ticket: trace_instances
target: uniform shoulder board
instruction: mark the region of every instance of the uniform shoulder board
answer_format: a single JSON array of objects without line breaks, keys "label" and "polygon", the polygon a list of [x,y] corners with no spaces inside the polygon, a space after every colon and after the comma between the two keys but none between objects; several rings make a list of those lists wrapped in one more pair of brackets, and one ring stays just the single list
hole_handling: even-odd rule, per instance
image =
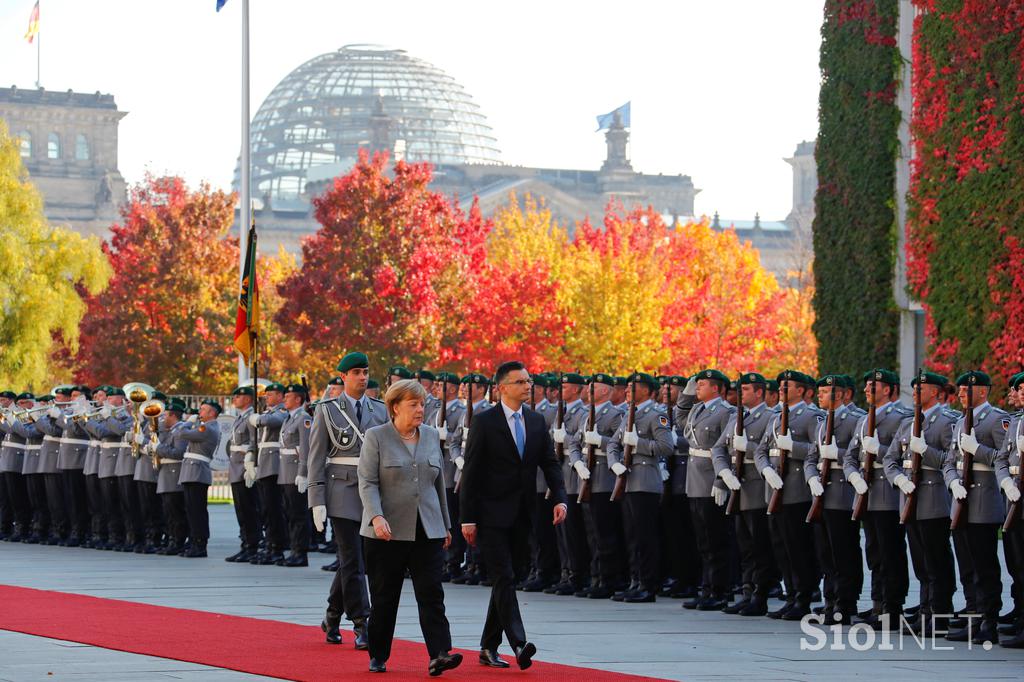
[{"label": "uniform shoulder board", "polygon": [[1003,416],[1008,416],[1008,413],[1000,408],[992,406],[991,410],[992,414],[994,414],[1002,417]]},{"label": "uniform shoulder board", "polygon": [[659,425],[667,427],[669,423],[668,420],[667,416],[661,415],[659,417]]}]

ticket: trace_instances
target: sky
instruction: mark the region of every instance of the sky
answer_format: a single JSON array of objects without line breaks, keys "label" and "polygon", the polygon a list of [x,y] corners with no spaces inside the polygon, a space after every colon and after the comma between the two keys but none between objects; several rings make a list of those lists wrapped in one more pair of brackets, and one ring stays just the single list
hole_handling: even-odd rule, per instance
[{"label": "sky", "polygon": [[[251,0],[251,114],[280,80],[306,60],[350,43],[373,43],[399,48],[444,70],[467,89],[489,120],[506,163],[523,166],[598,169],[605,157],[604,135],[596,132],[595,116],[632,101],[631,158],[635,171],[689,175],[700,192],[695,201],[696,214],[720,213],[723,218],[779,220],[786,216],[792,204],[791,168],[784,161],[801,141],[816,137],[822,0],[633,0],[629,2],[521,0],[512,3],[448,1]],[[203,181],[228,189],[241,142],[241,0],[232,0],[217,14],[214,0],[41,0],[41,82],[47,90],[111,93],[126,115],[119,128],[119,168],[130,184],[141,180],[146,172],[181,175],[192,185]],[[1,0],[0,5],[0,87],[35,87],[38,50],[23,39],[34,0]]]}]

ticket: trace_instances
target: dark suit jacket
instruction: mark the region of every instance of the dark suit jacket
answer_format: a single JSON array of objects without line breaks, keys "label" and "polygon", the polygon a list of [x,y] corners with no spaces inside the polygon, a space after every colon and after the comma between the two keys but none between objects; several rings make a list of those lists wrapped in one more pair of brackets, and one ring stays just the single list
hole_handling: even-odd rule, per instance
[{"label": "dark suit jacket", "polygon": [[460,492],[461,522],[495,527],[508,528],[523,518],[532,518],[536,503],[536,475],[538,466],[542,471],[555,503],[568,503],[562,473],[554,453],[554,445],[543,415],[524,405],[523,410],[526,438],[524,458],[520,458],[501,404],[474,416],[472,421],[465,450]]}]

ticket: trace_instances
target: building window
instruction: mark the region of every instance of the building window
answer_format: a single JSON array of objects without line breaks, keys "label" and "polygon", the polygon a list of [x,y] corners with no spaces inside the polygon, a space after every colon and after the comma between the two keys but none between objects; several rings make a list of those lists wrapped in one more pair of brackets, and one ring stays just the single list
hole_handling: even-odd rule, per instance
[{"label": "building window", "polygon": [[32,158],[32,140],[31,133],[27,131],[23,131],[19,133],[20,155],[23,158]]},{"label": "building window", "polygon": [[82,134],[78,134],[76,138],[75,155],[76,160],[89,160],[89,149],[86,137]]},{"label": "building window", "polygon": [[61,158],[61,149],[60,138],[58,134],[52,131],[48,136],[47,155],[48,159],[57,159]]}]

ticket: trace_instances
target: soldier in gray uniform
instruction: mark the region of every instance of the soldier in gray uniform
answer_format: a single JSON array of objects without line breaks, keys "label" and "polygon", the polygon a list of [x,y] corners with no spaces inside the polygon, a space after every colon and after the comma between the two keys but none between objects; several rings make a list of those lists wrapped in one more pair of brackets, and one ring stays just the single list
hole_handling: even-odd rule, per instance
[{"label": "soldier in gray uniform", "polygon": [[[10,432],[24,440],[24,452],[22,473],[25,479],[27,493],[32,514],[31,521],[32,532],[29,538],[29,543],[54,544],[50,542],[50,520],[45,488],[45,477],[40,471],[40,455],[42,435],[31,422],[32,414],[11,421]],[[24,392],[17,396],[17,406],[25,411],[36,407],[36,400],[32,393]]]},{"label": "soldier in gray uniform", "polygon": [[[618,430],[623,416],[623,410],[611,404],[610,399],[615,377],[598,372],[591,377],[594,394],[595,425],[591,425],[588,407],[580,427],[566,443],[567,455],[575,474],[582,480],[589,480],[591,498],[582,505],[588,542],[595,557],[591,586],[576,595],[595,599],[608,599],[624,587],[628,570],[620,504],[611,503],[610,496],[616,479],[608,464],[608,446]],[[595,466],[593,470],[587,467],[586,454],[590,446],[595,448]],[[571,498],[569,503],[570,509],[575,503]]]},{"label": "soldier in gray uniform", "polygon": [[90,527],[90,523],[83,471],[85,456],[90,443],[89,435],[78,421],[73,420],[73,415],[85,412],[88,406],[88,399],[91,393],[88,387],[77,385],[70,387],[71,405],[66,409],[52,408],[48,414],[61,431],[57,465],[63,478],[65,497],[65,507],[69,512],[71,527],[71,534],[77,539],[85,538]]},{"label": "soldier in gray uniform", "polygon": [[256,429],[258,441],[256,461],[245,459],[245,466],[254,469],[249,477],[254,479],[260,502],[259,507],[266,536],[267,546],[265,551],[250,559],[250,563],[261,565],[284,565],[285,559],[283,551],[287,541],[287,530],[282,497],[278,484],[280,439],[280,432],[289,414],[283,404],[285,387],[279,383],[269,383],[264,390],[267,409],[259,414],[253,413],[248,414],[249,425]]},{"label": "soldier in gray uniform", "polygon": [[[803,464],[805,478],[812,497],[823,497],[823,509],[816,544],[820,562],[825,574],[824,598],[825,604],[822,614],[826,624],[850,624],[853,616],[857,611],[857,603],[864,580],[860,543],[860,526],[851,517],[853,490],[843,469],[856,432],[859,413],[850,404],[842,404],[841,378],[837,375],[826,375],[818,380],[818,405],[824,410],[833,410],[833,435],[827,440],[827,418],[818,424],[813,448],[808,452]],[[825,459],[831,463],[827,477],[823,476]]]},{"label": "soldier in gray uniform", "polygon": [[[547,484],[542,471],[538,469],[536,483],[536,512],[530,537],[531,543],[531,569],[528,575],[517,585],[517,589],[532,592],[541,591],[557,584],[560,579],[560,563],[556,533],[554,527],[543,520],[551,517],[554,502],[548,496]],[[545,373],[530,375],[533,382],[531,397],[531,407],[543,416],[550,432],[556,417],[558,400],[557,396],[558,376]],[[555,397],[549,399],[549,393]]]},{"label": "soldier in gray uniform", "polygon": [[228,562],[250,562],[257,557],[261,533],[256,493],[250,488],[255,482],[255,458],[257,450],[257,438],[256,429],[249,421],[249,416],[254,413],[253,406],[256,397],[252,385],[237,386],[232,392],[232,404],[236,412],[228,445],[229,467],[229,480],[232,490],[233,504],[239,529],[241,544],[239,552],[224,559]]},{"label": "soldier in gray uniform", "polygon": [[[793,370],[786,370],[779,374],[780,395],[786,395],[789,411],[789,433],[780,433],[782,408],[773,417],[754,453],[755,465],[767,483],[765,489],[766,501],[770,501],[775,490],[782,490],[782,510],[769,516],[769,527],[774,540],[780,539],[783,552],[776,551],[776,557],[783,575],[790,575],[791,585],[787,584],[787,602],[781,609],[768,613],[769,617],[798,621],[810,612],[812,597],[819,580],[818,568],[816,564],[812,528],[805,522],[810,506],[810,492],[806,482],[803,461],[814,446],[819,421],[824,419],[824,413],[803,401],[804,389],[816,383],[809,375]],[[781,448],[789,452],[785,474],[781,477],[776,468]]]},{"label": "soldier in gray uniform", "polygon": [[[689,501],[686,492],[687,472],[689,461],[689,445],[683,433],[686,422],[674,419],[673,413],[673,440],[675,444],[674,464],[671,465],[669,486],[666,503],[663,507],[663,522],[668,560],[667,565],[669,574],[659,595],[674,598],[692,598],[698,595],[698,588],[701,582],[702,566],[694,534]],[[669,404],[675,406],[684,401],[688,410],[696,400],[696,374],[691,377],[668,376],[666,389],[669,393]]]},{"label": "soldier in gray uniform", "polygon": [[178,555],[188,558],[207,558],[207,543],[209,538],[208,489],[212,482],[211,463],[220,444],[220,429],[217,419],[221,410],[220,404],[213,400],[209,399],[203,402],[199,410],[199,421],[195,428],[182,431],[180,436],[189,443],[183,458],[179,480],[184,489],[184,499],[189,528],[190,546]]},{"label": "soldier in gray uniform", "polygon": [[155,457],[158,464],[156,493],[161,502],[167,534],[167,544],[157,549],[156,553],[162,555],[177,555],[185,551],[185,543],[189,533],[188,522],[185,509],[184,488],[179,481],[184,457],[190,443],[184,437],[184,433],[191,428],[191,424],[182,419],[186,407],[182,401],[173,399],[168,402],[159,434],[159,442],[155,449],[149,448],[149,454]]},{"label": "soldier in gray uniform", "polygon": [[[1004,548],[1008,570],[1015,584],[1024,584],[1024,524],[1020,499],[1019,481],[1024,448],[1024,415],[1019,411],[1012,418],[1005,440],[1004,449],[1008,458],[1008,469],[1006,479],[1011,482],[1005,485],[1002,478],[999,483],[1007,498],[1007,519],[1013,508],[1012,504],[1017,503],[1015,519],[1011,528],[1003,532]],[[1015,604],[1013,616],[1014,622],[1008,624],[1005,629],[1000,628],[1000,634],[1008,634],[1011,638],[1000,640],[1001,647],[1018,649],[1024,648],[1024,614],[1021,607],[1019,595],[1014,594]],[[1011,383],[1011,389],[1019,395],[1020,388],[1024,383],[1024,372],[1014,376]]]},{"label": "soldier in gray uniform", "polygon": [[[12,428],[17,419],[11,415],[0,422],[0,430],[3,434],[2,446],[0,446],[0,487],[4,487],[12,522],[12,533],[5,538],[11,542],[29,541],[31,534],[32,512],[25,478],[23,474],[26,439]],[[18,396],[10,391],[4,391],[1,395],[7,400],[14,401]],[[7,525],[7,518],[2,522]],[[14,404],[8,404],[8,409]]]},{"label": "soldier in gray uniform", "polygon": [[[607,459],[610,469],[617,477],[626,475],[625,495],[622,501],[625,532],[630,550],[629,554],[632,571],[638,576],[637,589],[622,593],[622,600],[631,603],[654,603],[660,585],[659,578],[660,562],[658,540],[658,507],[668,473],[666,460],[673,450],[672,440],[667,417],[658,411],[653,397],[657,395],[658,381],[647,373],[636,373],[629,378],[637,400],[633,430],[627,430],[628,418],[624,418],[612,439],[607,444]],[[627,445],[633,448],[632,468],[627,469],[624,463],[624,449]]]},{"label": "soldier in gray uniform", "polygon": [[706,369],[697,373],[695,383],[695,401],[680,397],[675,408],[675,420],[684,424],[683,433],[688,445],[688,464],[686,486],[695,538],[702,562],[701,594],[683,604],[685,608],[703,610],[720,610],[728,605],[730,593],[729,538],[724,509],[728,494],[725,483],[718,480],[712,460],[712,449],[720,437],[735,408],[724,401],[724,396],[731,380],[718,369]]},{"label": "soldier in gray uniform", "polygon": [[[138,507],[141,537],[137,539],[134,552],[154,555],[163,544],[165,527],[162,504],[157,492],[159,471],[154,462],[155,448],[150,448],[150,444],[159,443],[159,423],[166,420],[166,410],[171,401],[163,400],[165,411],[158,419],[158,434],[153,434],[151,430],[147,431],[147,441],[142,454],[135,460],[133,478],[135,489],[135,497],[138,503]],[[111,406],[114,410],[122,403],[111,401]],[[151,424],[147,423],[147,428],[151,429]],[[182,402],[180,408],[185,409]]]},{"label": "soldier in gray uniform", "polygon": [[[444,419],[442,420],[442,410],[437,409],[429,422],[425,418],[424,423],[433,426],[439,433],[443,457],[443,473],[449,512],[452,518],[458,518],[458,497],[454,493],[454,477],[456,469],[451,453],[450,445],[457,436],[461,436],[460,425],[465,409],[458,397],[461,378],[450,372],[441,372],[437,378],[444,403]],[[451,541],[446,554],[446,566],[442,574],[442,582],[447,582],[461,574],[466,544],[461,532],[461,525],[456,523],[451,531]]]},{"label": "soldier in gray uniform", "polygon": [[282,564],[288,567],[308,567],[308,551],[310,540],[309,514],[305,488],[300,492],[295,481],[299,471],[300,453],[308,451],[310,428],[313,420],[306,408],[307,394],[303,384],[289,384],[285,390],[283,406],[285,410],[286,419],[280,431],[279,468],[277,482],[287,519],[290,554]]},{"label": "soldier in gray uniform", "polygon": [[[962,511],[967,515],[965,537],[974,563],[974,580],[977,606],[981,615],[980,628],[969,622],[962,628],[950,632],[946,637],[951,641],[998,642],[997,621],[1001,605],[1002,580],[997,548],[999,528],[1005,518],[1005,508],[1000,489],[1006,490],[1014,488],[1008,476],[1007,453],[1003,446],[1010,420],[1007,413],[987,403],[992,380],[985,372],[971,370],[957,378],[960,400],[965,410],[973,409],[973,431],[964,433],[964,417],[959,418],[954,429],[953,442],[942,465],[944,479],[955,500],[967,505]],[[966,489],[962,482],[963,452],[973,453],[970,489]],[[972,387],[971,403],[967,398],[967,385]]]},{"label": "soldier in gray uniform", "polygon": [[44,477],[48,510],[50,514],[51,530],[50,544],[56,544],[62,546],[78,546],[81,541],[77,535],[72,539],[70,535],[71,526],[64,500],[62,475],[57,466],[59,455],[59,438],[63,431],[53,415],[54,410],[59,418],[61,410],[52,404],[55,400],[68,401],[71,393],[58,393],[54,396],[45,396],[39,400],[42,404],[50,404],[50,409],[35,418],[33,426],[42,437],[38,470]]},{"label": "soldier in gray uniform", "polygon": [[[145,524],[134,478],[136,468],[139,461],[143,457],[145,445],[150,442],[151,420],[140,414],[140,432],[133,437],[139,448],[133,452],[131,445],[132,436],[128,435],[119,448],[115,469],[116,482],[118,491],[117,495],[120,505],[119,512],[122,518],[125,532],[124,543],[114,550],[144,552],[145,546],[144,538]],[[151,398],[166,403],[167,396],[155,390]],[[118,419],[125,425],[127,434],[131,420],[121,414]]]},{"label": "soldier in gray uniform", "polygon": [[[85,430],[90,434],[90,445],[87,451],[83,468],[83,473],[85,478],[86,496],[90,519],[90,538],[83,543],[85,547],[96,547],[101,548],[106,547],[110,520],[106,511],[107,503],[104,497],[103,489],[98,476],[99,464],[104,454],[101,447],[101,440],[93,431],[91,420],[84,423]],[[94,392],[94,398],[101,403],[109,386],[99,386]]]},{"label": "soldier in gray uniform", "polygon": [[[913,494],[915,499],[914,515],[907,520],[906,527],[915,574],[922,586],[920,608],[910,624],[915,631],[945,631],[953,608],[952,599],[955,588],[955,575],[949,525],[950,494],[944,482],[941,469],[946,453],[952,445],[956,416],[947,410],[939,399],[947,382],[946,377],[930,372],[923,372],[912,380],[912,387],[921,384],[921,406],[922,412],[921,435],[915,438],[913,431],[914,419],[913,414],[901,422],[883,458],[885,477],[901,492],[899,508],[904,508],[907,494]],[[922,457],[917,484],[912,481],[912,459],[914,452]]]},{"label": "soldier in gray uniform", "polygon": [[119,472],[134,467],[136,461],[126,440],[132,429],[133,423],[131,415],[124,409],[116,409],[124,406],[124,395],[123,390],[110,387],[111,392],[108,405],[101,409],[100,414],[86,422],[86,427],[100,441],[98,450],[99,456],[97,469],[99,481],[104,494],[104,509],[107,521],[108,541],[104,548],[114,549],[128,545],[133,549],[136,541],[131,519],[122,513],[128,506],[121,503],[122,488],[119,484]]},{"label": "soldier in gray uniform", "polygon": [[424,424],[432,424],[436,415],[440,408],[441,400],[434,393],[437,377],[433,372],[425,369],[421,369],[415,372],[414,376],[427,392],[424,408]]},{"label": "soldier in gray uniform", "polygon": [[329,517],[338,550],[339,567],[331,586],[326,614],[321,626],[326,634],[326,642],[333,644],[341,644],[340,621],[343,611],[355,626],[357,650],[367,648],[366,623],[369,613],[369,606],[360,532],[362,505],[358,490],[357,467],[364,434],[367,429],[388,422],[388,415],[384,403],[364,396],[369,374],[367,356],[360,352],[351,352],[343,357],[337,367],[344,380],[344,392],[338,399],[320,404],[316,409],[309,438],[308,472],[309,476],[308,500],[316,527],[321,531]]},{"label": "soldier in gray uniform", "polygon": [[[743,434],[736,434],[738,414],[731,414],[712,450],[712,459],[715,475],[723,481],[730,491],[730,496],[739,495],[738,512],[735,516],[736,536],[740,554],[743,592],[743,599],[723,610],[727,613],[749,616],[766,616],[768,593],[779,580],[773,556],[767,517],[765,511],[767,506],[764,481],[756,467],[753,455],[756,446],[761,440],[773,414],[764,401],[767,380],[759,373],[749,372],[740,376],[738,398],[743,414]],[[742,478],[736,477],[734,464],[737,454],[743,452]]]},{"label": "soldier in gray uniform", "polygon": [[[897,401],[899,393],[899,376],[890,370],[874,369],[864,374],[866,399],[870,402],[873,388],[876,409],[874,437],[867,434],[867,415],[861,418],[844,462],[844,470],[857,495],[868,493],[868,503],[863,518],[867,562],[871,573],[873,602],[881,595],[881,604],[873,604],[872,614],[864,621],[878,629],[885,627],[898,627],[909,585],[909,575],[906,556],[907,552],[904,529],[899,522],[900,493],[883,474],[883,460],[900,425],[913,411]],[[875,455],[870,487],[866,482],[865,450]]]},{"label": "soldier in gray uniform", "polygon": [[[466,385],[467,395],[467,405],[472,403],[474,417],[493,406],[487,398],[487,392],[491,382],[486,376],[478,373],[471,373],[462,378],[461,383]],[[469,412],[468,407],[462,413],[457,431],[453,439],[448,444],[452,460],[455,466],[455,488],[459,487],[464,463],[463,452],[468,440],[468,426]],[[486,579],[486,569],[480,558],[480,551],[478,547],[466,546],[466,563],[462,574],[451,579],[452,584],[461,584],[478,585]],[[557,549],[555,555],[557,560]]]}]

